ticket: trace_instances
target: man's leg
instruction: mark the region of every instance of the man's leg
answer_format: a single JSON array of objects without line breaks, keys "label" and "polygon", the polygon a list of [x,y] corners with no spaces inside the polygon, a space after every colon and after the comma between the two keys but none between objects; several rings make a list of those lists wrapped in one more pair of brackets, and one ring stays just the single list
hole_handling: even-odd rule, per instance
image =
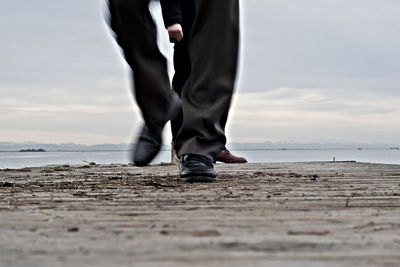
[{"label": "man's leg", "polygon": [[237,65],[239,33],[239,11],[238,0],[196,0],[197,12],[190,41],[189,48],[192,65],[192,72],[182,91],[183,111],[183,123],[177,137],[177,150],[180,157],[180,180],[186,182],[212,182],[218,179],[212,163],[216,160],[217,156],[224,147],[226,142],[224,131],[234,87]]},{"label": "man's leg", "polygon": [[180,5],[182,20],[182,25],[184,37],[180,42],[175,43],[174,50],[174,59],[173,57],[175,72],[172,82],[172,86],[175,92],[177,92],[180,97],[183,88],[190,75],[191,71],[191,64],[189,52],[189,41],[194,20],[196,13],[196,9],[194,0],[187,0],[183,1],[180,1]]},{"label": "man's leg", "polygon": [[135,96],[143,116],[146,125],[143,129],[137,144],[134,162],[138,165],[147,165],[159,151],[161,144],[161,135],[164,125],[171,116],[173,103],[168,74],[166,60],[160,52],[157,43],[157,30],[148,8],[149,0],[109,0],[109,6],[111,18],[110,25],[116,36],[116,40],[123,50],[127,62],[133,70],[133,75]]},{"label": "man's leg", "polygon": [[184,86],[190,75],[191,71],[191,64],[188,47],[188,41],[189,40],[185,39],[190,37],[186,36],[185,35],[184,39],[179,42],[175,43],[174,48],[174,54],[173,59],[175,72],[172,81],[172,88],[180,97]]},{"label": "man's leg", "polygon": [[[185,36],[184,39],[174,45],[174,55],[173,60],[175,72],[173,77],[172,84],[172,89],[176,92],[179,97],[181,97],[181,93],[184,86],[190,75],[191,71],[191,65],[189,53],[188,48],[188,39],[187,41],[188,36]],[[175,145],[176,141],[176,137],[182,125],[182,118],[177,120],[171,120],[171,127],[173,142]],[[177,147],[174,145],[173,150]]]},{"label": "man's leg", "polygon": [[238,0],[196,0],[197,13],[193,27],[189,48],[192,64],[192,70],[191,75],[182,92],[184,116],[183,124],[177,138],[177,148],[179,157],[185,154],[195,154],[204,156],[213,161],[224,147],[226,140],[224,131],[233,92],[237,68],[239,32],[239,9]]},{"label": "man's leg", "polygon": [[[175,72],[172,82],[172,87],[175,92],[180,96],[183,88],[190,75],[191,69],[191,64],[189,52],[189,39],[194,20],[195,15],[196,11],[194,0],[187,0],[181,3],[181,10],[183,25],[182,24],[183,29],[184,37],[180,42],[175,43],[174,48],[174,55],[173,60],[174,64]],[[224,147],[217,156],[216,161],[227,163],[245,163],[248,161],[242,157],[238,157],[234,155],[225,147]],[[172,133],[174,142],[175,142],[175,138],[181,126],[172,124]]]}]

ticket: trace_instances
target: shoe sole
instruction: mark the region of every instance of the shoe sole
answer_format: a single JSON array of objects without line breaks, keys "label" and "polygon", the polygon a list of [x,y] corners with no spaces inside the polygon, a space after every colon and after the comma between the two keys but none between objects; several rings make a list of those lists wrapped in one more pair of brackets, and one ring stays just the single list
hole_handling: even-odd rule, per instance
[{"label": "shoe sole", "polygon": [[205,176],[191,176],[187,177],[182,177],[178,178],[178,181],[182,182],[191,183],[204,183],[217,182],[218,180],[218,178],[217,177]]}]

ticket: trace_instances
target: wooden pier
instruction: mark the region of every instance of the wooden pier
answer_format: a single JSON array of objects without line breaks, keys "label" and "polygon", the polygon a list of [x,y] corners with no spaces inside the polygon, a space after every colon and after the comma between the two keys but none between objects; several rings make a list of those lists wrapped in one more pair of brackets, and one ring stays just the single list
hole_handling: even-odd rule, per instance
[{"label": "wooden pier", "polygon": [[121,165],[54,166],[13,170],[0,170],[0,266],[233,266],[400,266],[400,165],[391,165],[348,162],[313,162],[309,163],[276,163],[232,165],[217,164],[220,182],[208,184],[188,184],[177,182],[177,165],[160,165],[143,168]]}]

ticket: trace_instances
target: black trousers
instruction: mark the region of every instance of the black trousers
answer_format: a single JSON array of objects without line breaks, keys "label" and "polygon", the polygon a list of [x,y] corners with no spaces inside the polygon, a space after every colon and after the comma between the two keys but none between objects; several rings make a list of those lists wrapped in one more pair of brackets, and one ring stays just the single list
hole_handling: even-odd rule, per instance
[{"label": "black trousers", "polygon": [[[180,96],[183,88],[190,75],[191,71],[191,62],[189,52],[189,41],[196,13],[195,0],[182,0],[178,1],[182,18],[182,25],[184,37],[180,42],[175,42],[174,49],[174,54],[173,58],[174,68],[175,72],[172,81],[172,87],[175,92]],[[164,8],[169,8],[171,7],[165,6],[161,6]]]},{"label": "black trousers", "polygon": [[183,88],[189,78],[191,71],[191,60],[190,60],[188,44],[187,40],[183,40],[174,45],[174,54],[173,58],[174,68],[175,72],[172,81],[172,87],[175,92],[181,97]]},{"label": "black trousers", "polygon": [[[201,154],[214,160],[225,145],[226,140],[224,130],[228,114],[236,76],[239,33],[239,11],[238,0],[195,0],[197,12],[189,41],[189,50],[191,62],[191,74],[182,91],[183,115],[183,123],[176,140],[176,147],[178,155],[187,154]],[[110,24],[116,35],[116,39],[123,50],[126,60],[132,69],[136,100],[142,112],[146,125],[150,127],[156,124],[166,122],[172,98],[172,94],[167,73],[166,61],[158,49],[156,27],[148,9],[149,0],[109,0],[109,4],[111,17]]]}]

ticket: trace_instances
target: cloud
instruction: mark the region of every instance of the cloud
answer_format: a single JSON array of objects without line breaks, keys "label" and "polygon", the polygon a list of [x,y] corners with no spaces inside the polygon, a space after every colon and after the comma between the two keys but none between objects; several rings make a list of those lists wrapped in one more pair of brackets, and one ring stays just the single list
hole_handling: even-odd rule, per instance
[{"label": "cloud", "polygon": [[400,6],[398,2],[387,0],[378,2],[370,0],[349,2],[344,0],[326,1],[320,1],[302,0],[298,1],[248,0],[244,5],[243,17],[244,25],[243,40],[244,46],[241,90],[258,92],[279,87],[298,87],[339,88],[353,90],[374,90],[397,91],[400,79],[397,73],[400,66],[400,37],[398,33],[400,25],[400,20],[397,14],[400,12]]},{"label": "cloud", "polygon": [[[400,3],[395,0],[326,0],[322,1],[308,0],[285,1],[267,0],[243,0],[242,5],[243,20],[241,69],[237,98],[229,120],[229,141],[308,141],[334,139],[371,142],[385,140],[399,141],[400,131],[399,91],[400,79],[398,72],[400,68]],[[0,141],[34,141],[75,142],[79,143],[126,142],[141,123],[140,113],[134,103],[130,87],[131,74],[118,47],[112,38],[104,18],[104,2],[96,0],[62,0],[58,1],[46,0],[27,1],[23,0],[3,0],[0,14],[0,34],[3,40],[0,52],[0,125]],[[165,55],[171,59],[172,46],[169,42],[160,19],[159,5],[152,3],[152,9],[160,30],[159,43]],[[166,130],[166,143],[171,138]]]},{"label": "cloud", "polygon": [[310,142],[325,140],[344,140],[360,142],[380,142],[385,141],[400,142],[400,126],[399,122],[400,112],[400,96],[388,95],[383,96],[378,92],[370,92],[366,94],[362,92],[340,93],[332,94],[333,90],[328,92],[324,89],[308,88],[278,88],[266,92],[245,94],[241,93],[236,95],[228,126],[228,140],[244,142],[249,139],[255,142],[274,141]]}]

